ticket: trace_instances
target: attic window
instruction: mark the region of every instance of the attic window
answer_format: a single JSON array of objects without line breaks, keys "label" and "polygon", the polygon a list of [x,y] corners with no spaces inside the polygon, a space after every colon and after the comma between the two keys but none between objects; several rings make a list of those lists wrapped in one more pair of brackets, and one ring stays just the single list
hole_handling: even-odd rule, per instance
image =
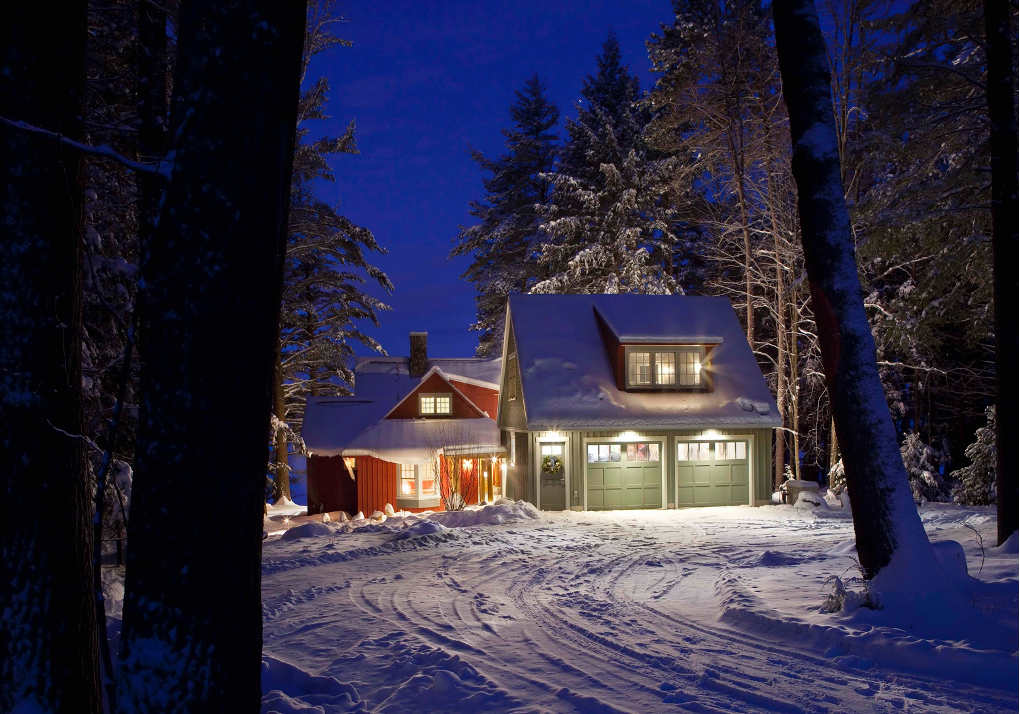
[{"label": "attic window", "polygon": [[419,397],[419,415],[424,416],[451,415],[452,407],[452,394],[421,394]]},{"label": "attic window", "polygon": [[645,348],[627,347],[627,386],[640,388],[705,387],[701,372],[705,349],[699,346],[672,347],[660,346]]}]

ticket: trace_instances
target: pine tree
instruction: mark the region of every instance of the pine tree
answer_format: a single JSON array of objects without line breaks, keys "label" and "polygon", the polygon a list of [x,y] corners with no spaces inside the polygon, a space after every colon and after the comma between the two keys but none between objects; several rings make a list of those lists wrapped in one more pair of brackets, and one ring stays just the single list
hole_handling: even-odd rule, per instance
[{"label": "pine tree", "polygon": [[0,711],[103,712],[97,643],[104,634],[97,627],[91,563],[93,548],[91,491],[83,438],[82,379],[82,238],[84,187],[82,154],[52,138],[8,124],[19,121],[81,142],[85,131],[86,2],[78,0],[59,4],[18,3],[5,7],[0,37],[0,203],[0,361],[0,458],[5,466],[0,480],[0,496],[9,510],[0,533],[0,581],[4,587],[3,614],[0,618]]},{"label": "pine tree", "polygon": [[953,492],[953,500],[964,505],[973,506],[992,505],[996,503],[996,472],[997,458],[996,435],[996,408],[992,406],[985,409],[987,423],[975,431],[975,441],[966,448],[965,455],[972,463],[953,472],[950,476],[958,482]]},{"label": "pine tree", "polygon": [[[305,18],[305,4],[257,0],[240,12],[232,1],[206,0],[182,4],[169,136],[172,155],[152,242],[146,248],[139,302],[139,330],[143,346],[139,416],[117,695],[122,711],[164,711],[170,701],[176,711],[253,711],[259,708],[261,647],[260,566],[266,450],[266,415],[271,409],[272,376],[278,341],[278,321]],[[229,510],[231,517],[195,524],[192,509],[198,495]]]},{"label": "pine tree", "polygon": [[472,255],[472,263],[461,277],[474,283],[478,294],[476,298],[476,321],[471,328],[480,332],[477,356],[496,356],[501,352],[507,295],[526,292],[539,280],[540,273],[536,260],[544,234],[539,231],[541,221],[540,210],[550,202],[551,186],[541,177],[554,169],[558,136],[553,130],[559,121],[559,108],[547,98],[547,84],[535,73],[525,81],[524,89],[515,91],[516,99],[509,109],[513,126],[502,130],[507,152],[494,159],[487,158],[477,149],[471,148],[471,158],[488,176],[482,179],[486,194],[484,201],[471,201],[470,214],[481,222],[475,225],[462,228],[450,256]]},{"label": "pine tree", "polygon": [[952,489],[950,481],[943,476],[942,472],[949,461],[947,445],[944,438],[940,437],[933,439],[934,444],[925,443],[917,432],[909,432],[901,448],[901,454],[908,477],[914,500],[919,503],[930,502],[945,502],[950,500]]},{"label": "pine tree", "polygon": [[[272,465],[274,500],[290,496],[290,470],[287,457],[290,445],[302,450],[300,434],[305,398],[309,394],[330,395],[351,394],[353,387],[354,342],[383,353],[381,346],[354,323],[365,319],[378,326],[378,313],[390,307],[365,292],[362,287],[369,278],[389,293],[394,288],[387,275],[369,262],[368,253],[386,253],[369,229],[356,225],[339,213],[339,205],[331,205],[317,197],[315,185],[318,181],[336,182],[328,158],[344,154],[359,154],[354,137],[355,124],[352,120],[343,135],[310,141],[308,122],[329,118],[325,111],[329,88],[327,78],[321,77],[301,94],[294,161],[281,313],[279,356],[275,377],[272,422],[274,457]],[[336,46],[350,46],[350,42],[334,36],[330,31],[333,24],[343,21],[333,1],[309,2],[302,72],[303,77],[313,56]]]},{"label": "pine tree", "polygon": [[538,262],[547,275],[531,289],[535,293],[670,293],[682,291],[673,275],[674,224],[676,213],[662,198],[660,190],[672,170],[672,159],[652,160],[642,136],[650,116],[640,105],[640,81],[623,65],[619,42],[611,31],[597,60],[598,72],[585,78],[581,92],[584,102],[578,108],[578,118],[567,122],[568,137],[556,174],[546,174],[553,191],[550,204],[543,209],[542,231],[548,235]]}]

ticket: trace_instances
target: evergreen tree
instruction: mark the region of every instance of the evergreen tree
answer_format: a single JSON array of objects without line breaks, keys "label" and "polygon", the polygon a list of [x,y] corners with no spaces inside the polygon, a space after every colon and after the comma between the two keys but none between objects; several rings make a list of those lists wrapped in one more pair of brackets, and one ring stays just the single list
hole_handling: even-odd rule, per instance
[{"label": "evergreen tree", "polygon": [[585,78],[581,92],[584,102],[578,108],[578,118],[567,122],[568,137],[556,174],[545,174],[553,189],[551,203],[542,210],[544,221],[540,229],[549,237],[542,247],[539,263],[546,276],[531,289],[541,293],[673,293],[680,289],[673,275],[673,248],[677,240],[674,231],[675,212],[662,198],[660,190],[672,170],[672,159],[652,160],[642,135],[650,116],[639,104],[640,82],[622,63],[619,42],[611,31],[597,60],[598,72]]},{"label": "evergreen tree", "polygon": [[472,263],[461,277],[474,283],[478,294],[476,298],[476,322],[471,328],[480,332],[477,356],[496,356],[501,353],[507,295],[529,291],[539,278],[540,272],[536,260],[544,234],[538,230],[542,221],[539,211],[548,204],[551,194],[549,182],[541,177],[554,169],[558,136],[553,130],[559,121],[559,109],[547,98],[547,84],[534,72],[526,81],[523,89],[515,92],[516,100],[510,109],[511,127],[502,130],[507,152],[495,159],[486,158],[478,149],[471,148],[471,158],[489,176],[482,179],[486,194],[484,201],[471,201],[470,214],[479,220],[478,224],[461,229],[451,256],[472,255]]},{"label": "evergreen tree", "polygon": [[992,406],[986,409],[987,423],[975,431],[975,441],[966,448],[965,455],[972,463],[955,471],[950,476],[959,482],[953,492],[953,500],[964,505],[973,506],[991,505],[996,503],[996,462],[997,458],[996,437],[996,408]]},{"label": "evergreen tree", "polygon": [[949,461],[947,443],[943,437],[935,437],[932,444],[925,443],[917,432],[909,432],[901,448],[901,454],[908,477],[915,502],[944,502],[950,500],[952,489],[950,481],[944,477],[942,472]]},{"label": "evergreen tree", "polygon": [[[307,394],[334,395],[351,394],[353,387],[354,341],[382,353],[381,345],[355,325],[355,321],[368,320],[378,326],[378,312],[390,308],[361,289],[369,278],[389,293],[394,287],[387,276],[369,262],[368,252],[385,253],[369,229],[358,226],[339,213],[339,205],[331,205],[316,196],[316,181],[336,182],[328,158],[341,154],[358,154],[352,120],[343,135],[310,141],[308,122],[329,118],[325,111],[329,88],[327,78],[321,77],[300,95],[281,309],[279,355],[275,377],[272,425],[275,458],[269,468],[274,478],[273,495],[276,500],[290,495],[289,445],[294,444],[301,451],[300,429]],[[335,46],[350,46],[350,42],[332,35],[331,27],[342,20],[333,1],[309,2],[302,70],[303,78],[312,57]]]}]

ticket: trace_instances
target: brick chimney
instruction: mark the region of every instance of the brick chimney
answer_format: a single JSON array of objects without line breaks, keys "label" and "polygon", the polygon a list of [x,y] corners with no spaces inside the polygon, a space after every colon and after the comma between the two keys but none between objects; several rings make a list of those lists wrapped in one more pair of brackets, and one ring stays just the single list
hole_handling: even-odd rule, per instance
[{"label": "brick chimney", "polygon": [[427,345],[427,332],[410,332],[410,350],[408,367],[410,376],[417,377],[424,375],[428,368]]}]

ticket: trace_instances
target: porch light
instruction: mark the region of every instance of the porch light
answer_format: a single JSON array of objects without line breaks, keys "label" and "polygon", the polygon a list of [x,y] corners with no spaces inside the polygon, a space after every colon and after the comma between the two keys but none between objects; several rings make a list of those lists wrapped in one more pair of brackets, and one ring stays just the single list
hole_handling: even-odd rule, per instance
[{"label": "porch light", "polygon": [[470,470],[472,466],[472,459],[465,459],[462,461],[462,465],[465,470]]}]

